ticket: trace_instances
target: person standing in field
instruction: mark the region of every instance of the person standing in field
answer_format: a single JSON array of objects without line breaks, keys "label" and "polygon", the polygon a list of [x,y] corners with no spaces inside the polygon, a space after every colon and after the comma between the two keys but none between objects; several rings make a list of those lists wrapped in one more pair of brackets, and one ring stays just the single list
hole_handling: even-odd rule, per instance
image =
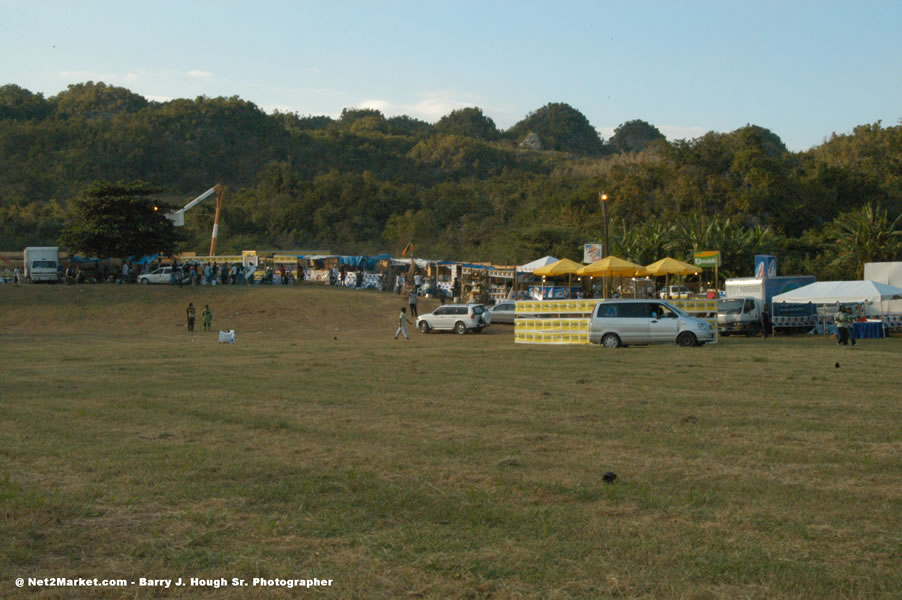
[{"label": "person standing in field", "polygon": [[850,315],[846,311],[845,307],[840,307],[834,317],[834,321],[837,329],[837,345],[841,346],[845,346],[849,344],[850,337],[851,323]]},{"label": "person standing in field", "polygon": [[766,305],[761,312],[761,331],[763,339],[767,340],[768,336],[772,335],[772,331],[773,329],[771,315]]},{"label": "person standing in field", "polygon": [[411,322],[407,318],[406,308],[402,307],[399,317],[399,326],[395,334],[394,339],[398,339],[399,334],[403,334],[406,339],[410,340],[407,330],[407,323]]},{"label": "person standing in field", "polygon": [[186,311],[187,317],[187,325],[189,333],[194,331],[195,313],[195,308],[193,307],[193,303],[189,303]]},{"label": "person standing in field", "polygon": [[416,287],[412,287],[409,293],[408,298],[408,302],[410,309],[411,313],[414,317],[418,317],[417,306],[417,292]]},{"label": "person standing in field", "polygon": [[203,312],[202,310],[203,331],[210,331],[210,328],[212,320],[212,312],[208,305],[205,305]]}]

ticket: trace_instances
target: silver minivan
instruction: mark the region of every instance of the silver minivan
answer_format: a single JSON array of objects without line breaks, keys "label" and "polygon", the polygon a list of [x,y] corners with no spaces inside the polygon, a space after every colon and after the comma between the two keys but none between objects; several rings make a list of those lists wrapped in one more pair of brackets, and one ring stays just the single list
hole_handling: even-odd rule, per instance
[{"label": "silver minivan", "polygon": [[611,348],[633,344],[658,344],[675,343],[685,348],[715,341],[715,329],[704,320],[691,316],[665,301],[649,300],[610,299],[597,304],[592,314],[589,333],[589,341]]}]

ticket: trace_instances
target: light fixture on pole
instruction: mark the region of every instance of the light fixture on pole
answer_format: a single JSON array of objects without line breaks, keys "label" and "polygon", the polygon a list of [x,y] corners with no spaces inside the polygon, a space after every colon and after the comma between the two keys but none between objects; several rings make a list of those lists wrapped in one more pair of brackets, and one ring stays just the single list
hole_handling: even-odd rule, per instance
[{"label": "light fixture on pole", "polygon": [[603,243],[603,254],[602,258],[606,258],[609,254],[608,235],[608,224],[607,203],[609,196],[605,193],[599,193],[599,196],[602,207],[603,217],[603,224],[604,228],[603,232],[604,236]]}]

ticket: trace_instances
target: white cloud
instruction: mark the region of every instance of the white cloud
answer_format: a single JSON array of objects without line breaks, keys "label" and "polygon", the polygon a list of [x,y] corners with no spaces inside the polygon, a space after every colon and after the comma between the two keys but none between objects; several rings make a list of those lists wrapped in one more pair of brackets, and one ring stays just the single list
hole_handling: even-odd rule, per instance
[{"label": "white cloud", "polygon": [[371,99],[360,102],[359,108],[377,109],[388,117],[404,115],[434,123],[454,110],[478,105],[471,100],[462,99],[452,92],[425,93],[420,100],[412,103],[395,103],[387,100]]},{"label": "white cloud", "polygon": [[106,73],[84,70],[75,70],[71,71],[62,71],[58,73],[59,77],[69,83],[80,83],[90,81],[99,82],[101,81],[107,83],[111,82],[124,81],[124,77],[114,73]]},{"label": "white cloud", "polygon": [[604,140],[609,140],[614,135],[614,131],[615,127],[596,127],[596,130],[599,134]]},{"label": "white cloud", "polygon": [[289,113],[298,112],[290,106],[286,105],[270,104],[260,105],[260,107],[265,113],[272,114],[277,111],[281,113]]},{"label": "white cloud", "polygon": [[213,77],[213,73],[211,72],[199,70],[191,70],[186,73],[187,77],[198,79],[209,79]]},{"label": "white cloud", "polygon": [[666,136],[668,140],[693,139],[703,136],[711,130],[707,128],[699,126],[662,125],[657,128]]},{"label": "white cloud", "polygon": [[164,103],[172,100],[172,98],[167,96],[151,95],[145,95],[145,97],[148,101]]}]

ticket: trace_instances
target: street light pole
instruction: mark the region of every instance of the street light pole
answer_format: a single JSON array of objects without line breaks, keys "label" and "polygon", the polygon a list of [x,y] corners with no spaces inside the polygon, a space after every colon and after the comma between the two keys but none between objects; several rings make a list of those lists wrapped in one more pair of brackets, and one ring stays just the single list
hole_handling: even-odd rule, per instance
[{"label": "street light pole", "polygon": [[[609,244],[607,203],[608,195],[600,192],[599,196],[602,207],[603,215],[603,232],[604,236],[603,243],[603,258],[609,257]],[[603,275],[603,297],[607,298],[608,294],[608,286],[607,277]]]},{"label": "street light pole", "polygon": [[608,195],[605,193],[599,193],[599,196],[602,207],[603,217],[603,232],[604,236],[603,243],[603,259],[609,255],[608,234],[608,220],[607,205]]}]

